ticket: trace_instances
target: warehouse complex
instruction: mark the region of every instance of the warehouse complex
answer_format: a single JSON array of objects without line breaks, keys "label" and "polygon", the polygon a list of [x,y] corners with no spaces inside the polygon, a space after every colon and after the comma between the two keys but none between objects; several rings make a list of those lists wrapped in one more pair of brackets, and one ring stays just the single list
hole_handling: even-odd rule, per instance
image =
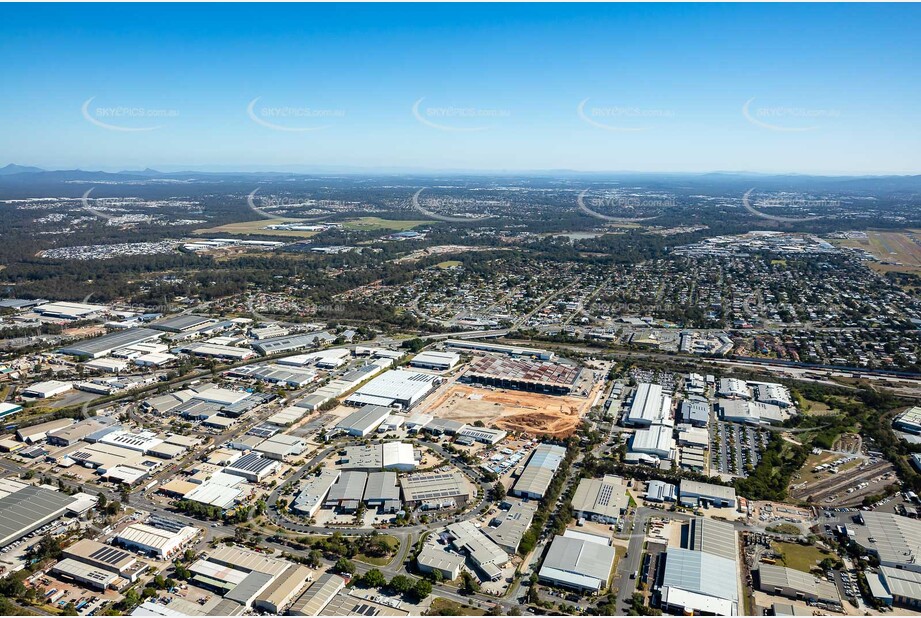
[{"label": "warehouse complex", "polygon": [[353,394],[346,398],[344,403],[357,406],[365,406],[369,405],[410,409],[437,386],[440,382],[439,376],[403,370],[394,370],[383,373],[357,389]]},{"label": "warehouse complex", "polygon": [[534,499],[539,499],[544,496],[556,472],[566,455],[566,449],[560,445],[542,444],[533,450],[532,454],[524,470],[512,489],[512,494],[517,496]]},{"label": "warehouse complex", "polygon": [[497,387],[555,394],[568,394],[574,390],[582,371],[576,366],[547,361],[539,362],[526,359],[495,356],[486,356],[477,359],[471,364],[464,376],[469,381]]}]

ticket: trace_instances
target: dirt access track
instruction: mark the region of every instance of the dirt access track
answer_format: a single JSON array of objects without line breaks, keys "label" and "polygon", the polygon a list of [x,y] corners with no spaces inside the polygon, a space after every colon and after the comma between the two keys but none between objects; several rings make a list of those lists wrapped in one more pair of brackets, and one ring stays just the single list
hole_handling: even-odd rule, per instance
[{"label": "dirt access track", "polygon": [[513,390],[498,389],[454,383],[437,395],[427,407],[427,412],[437,417],[471,424],[477,421],[509,431],[556,437],[567,437],[573,434],[590,406],[594,393],[589,398],[550,395]]}]

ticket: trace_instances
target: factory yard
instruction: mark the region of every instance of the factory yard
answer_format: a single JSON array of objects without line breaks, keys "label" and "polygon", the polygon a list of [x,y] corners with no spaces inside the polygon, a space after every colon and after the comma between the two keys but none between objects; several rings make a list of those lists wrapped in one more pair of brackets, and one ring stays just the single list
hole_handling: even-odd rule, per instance
[{"label": "factory yard", "polygon": [[573,434],[590,406],[592,398],[549,395],[511,390],[478,387],[454,383],[439,393],[429,406],[429,411],[437,417],[471,424],[478,420],[505,430],[557,437],[567,437]]},{"label": "factory yard", "polygon": [[808,501],[823,507],[848,507],[861,505],[865,497],[881,494],[888,485],[898,482],[892,465],[886,461],[873,458],[868,460],[855,456],[844,456],[826,452],[824,457],[810,457],[790,488],[790,496],[795,499]]}]

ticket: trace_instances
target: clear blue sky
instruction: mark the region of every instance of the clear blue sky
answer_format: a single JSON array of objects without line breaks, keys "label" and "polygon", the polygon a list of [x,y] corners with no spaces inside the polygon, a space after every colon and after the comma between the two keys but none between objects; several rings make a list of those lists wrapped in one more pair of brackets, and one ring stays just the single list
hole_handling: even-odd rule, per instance
[{"label": "clear blue sky", "polygon": [[308,5],[4,5],[0,5],[0,56],[3,62],[0,104],[0,161],[51,168],[118,169],[294,169],[299,166],[495,170],[703,171],[720,170],[814,173],[921,173],[921,7],[914,5]]}]

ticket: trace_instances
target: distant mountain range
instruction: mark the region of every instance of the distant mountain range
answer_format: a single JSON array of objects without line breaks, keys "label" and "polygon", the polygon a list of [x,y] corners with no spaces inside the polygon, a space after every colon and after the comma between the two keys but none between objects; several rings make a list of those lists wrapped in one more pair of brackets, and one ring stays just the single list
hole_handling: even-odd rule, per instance
[{"label": "distant mountain range", "polygon": [[79,170],[46,170],[36,167],[10,164],[0,169],[0,186],[24,188],[30,185],[52,185],[58,183],[122,183],[126,182],[141,183],[154,180],[166,182],[200,182],[238,180],[245,181],[324,176],[353,176],[370,178],[399,176],[407,180],[456,177],[475,178],[561,178],[589,182],[612,181],[679,190],[694,191],[708,186],[733,191],[756,187],[760,190],[887,192],[921,192],[921,175],[866,175],[834,176],[718,171],[707,173],[668,173],[624,171],[600,172],[581,172],[570,170],[538,170],[527,172],[505,170],[490,172],[467,170],[415,171],[381,170],[353,168],[318,168],[313,171],[291,172],[259,171],[186,171],[166,172],[150,169],[113,172]]}]

